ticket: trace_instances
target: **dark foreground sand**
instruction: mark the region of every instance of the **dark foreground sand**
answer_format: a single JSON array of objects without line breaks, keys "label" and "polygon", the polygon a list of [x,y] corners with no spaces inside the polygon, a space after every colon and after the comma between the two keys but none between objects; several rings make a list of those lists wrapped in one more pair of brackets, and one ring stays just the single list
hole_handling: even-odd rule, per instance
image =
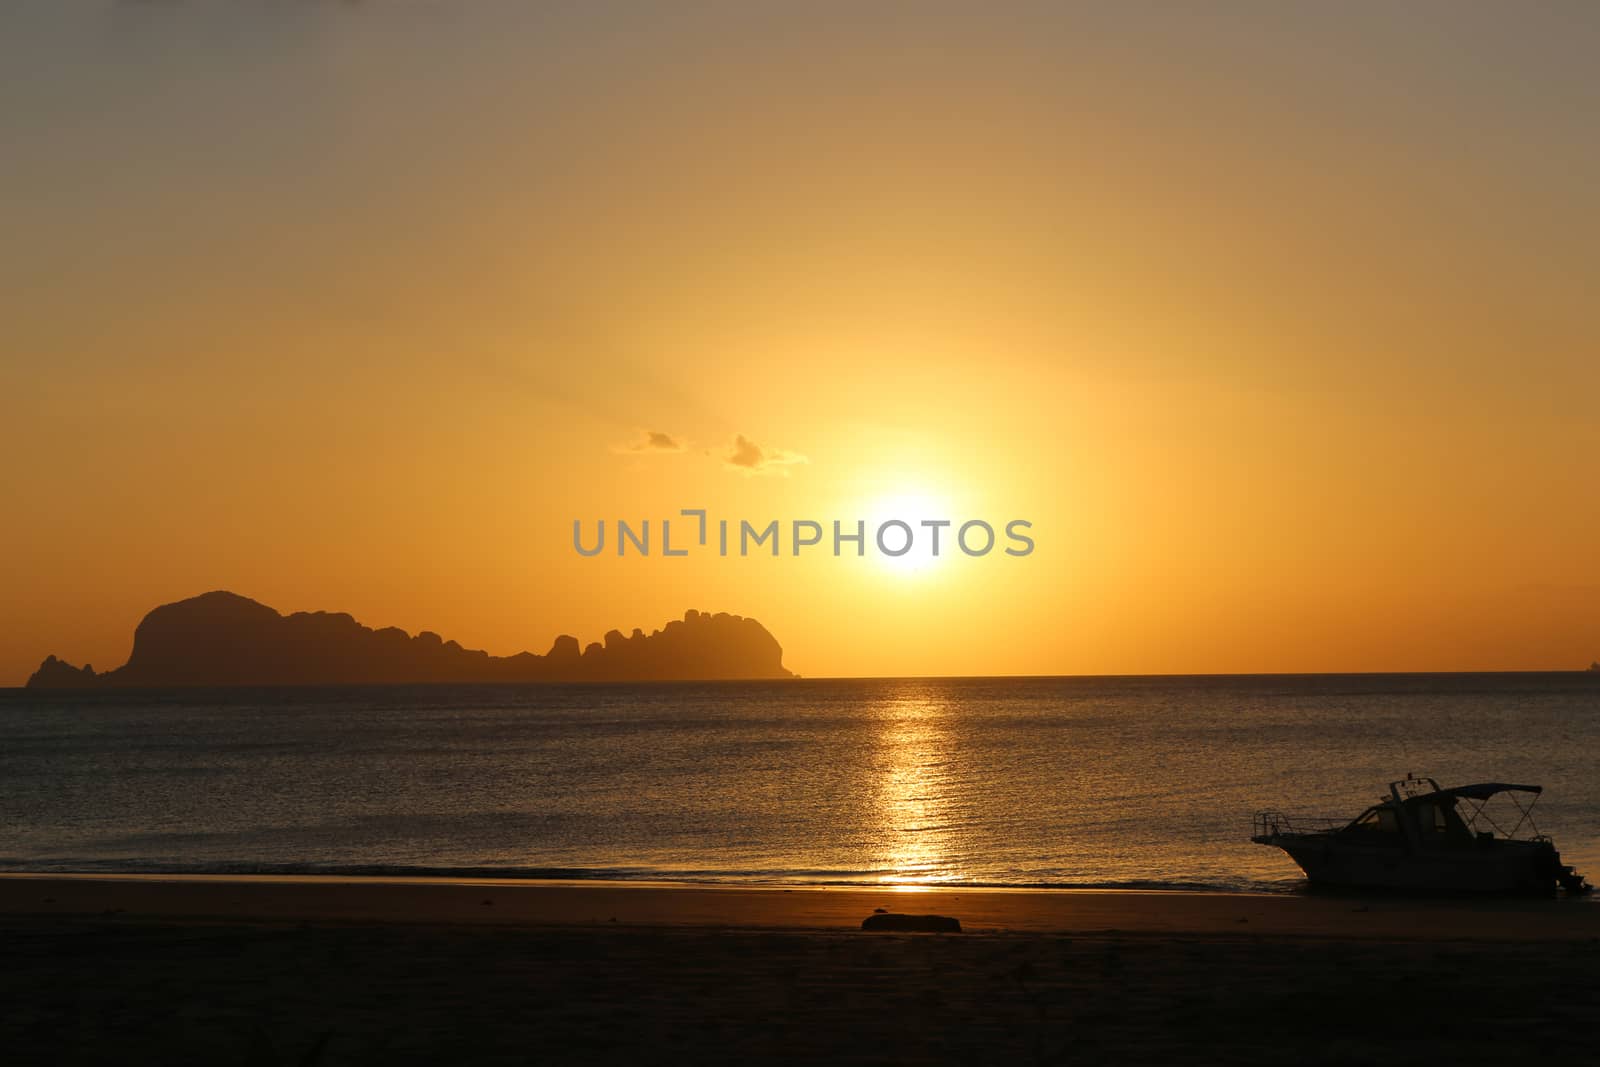
[{"label": "dark foreground sand", "polygon": [[[109,880],[0,877],[0,1060],[11,1062],[420,1063],[424,1062],[1249,1063],[1393,1063],[1414,1055],[1442,1063],[1593,1062],[1600,1009],[1600,907],[1589,901],[1444,902],[1160,893],[797,891],[644,887],[276,880]],[[875,907],[957,915],[968,931],[958,935],[872,934],[856,928]]]}]

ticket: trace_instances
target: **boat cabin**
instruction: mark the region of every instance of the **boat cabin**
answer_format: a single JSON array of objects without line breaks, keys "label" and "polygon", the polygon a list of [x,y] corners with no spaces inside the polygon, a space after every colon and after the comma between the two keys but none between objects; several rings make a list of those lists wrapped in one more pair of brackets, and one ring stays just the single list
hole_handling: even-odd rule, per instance
[{"label": "boat cabin", "polygon": [[[1442,790],[1432,778],[1408,778],[1390,785],[1391,797],[1368,809],[1341,830],[1340,834],[1358,837],[1367,844],[1400,848],[1410,847],[1427,851],[1478,847],[1498,839],[1493,831],[1476,829],[1477,820],[1484,815],[1482,802],[1502,792],[1541,793],[1541,787],[1500,783],[1485,783]],[[1459,809],[1462,798],[1478,802],[1465,819]],[[1518,805],[1523,814],[1525,822],[1527,812]]]}]

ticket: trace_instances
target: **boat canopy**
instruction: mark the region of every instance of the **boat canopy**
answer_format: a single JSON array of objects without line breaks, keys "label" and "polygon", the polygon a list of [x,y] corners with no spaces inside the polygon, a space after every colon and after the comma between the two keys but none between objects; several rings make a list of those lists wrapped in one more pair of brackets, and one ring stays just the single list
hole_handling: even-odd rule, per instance
[{"label": "boat canopy", "polygon": [[1537,794],[1542,793],[1542,786],[1501,783],[1494,782],[1474,784],[1440,790],[1431,796],[1447,795],[1464,797],[1476,800],[1484,800],[1503,792],[1523,792]]}]

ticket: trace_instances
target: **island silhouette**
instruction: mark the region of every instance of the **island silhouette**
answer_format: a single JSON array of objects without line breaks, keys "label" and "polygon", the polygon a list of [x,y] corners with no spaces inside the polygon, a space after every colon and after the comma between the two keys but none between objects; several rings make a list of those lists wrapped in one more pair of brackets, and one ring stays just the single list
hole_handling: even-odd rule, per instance
[{"label": "island silhouette", "polygon": [[793,677],[782,665],[782,648],[756,619],[693,610],[648,635],[636,628],[629,637],[614,629],[583,649],[572,635],[560,635],[544,656],[524,652],[503,658],[467,648],[427,630],[413,636],[398,628],[372,629],[346,613],[298,612],[288,615],[233,592],[215,591],[152,609],[136,627],[131,657],[124,666],[102,673],[49,656],[26,683],[28,688],[88,688],[458,682],[528,682],[768,679]]}]

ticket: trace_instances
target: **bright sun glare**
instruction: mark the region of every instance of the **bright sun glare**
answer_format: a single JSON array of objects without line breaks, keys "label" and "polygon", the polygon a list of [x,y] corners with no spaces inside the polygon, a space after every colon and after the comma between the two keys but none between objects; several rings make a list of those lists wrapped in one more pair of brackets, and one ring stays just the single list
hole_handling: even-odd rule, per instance
[{"label": "bright sun glare", "polygon": [[[945,500],[925,491],[917,490],[892,494],[875,500],[867,515],[867,551],[888,572],[901,575],[921,575],[935,569],[955,551],[955,527],[958,517],[952,514]],[[891,555],[881,550],[876,542],[879,526],[892,520],[903,522],[910,531],[910,548],[903,555]],[[892,526],[883,532],[883,544],[892,551],[898,551],[907,544],[906,528]],[[952,525],[935,528],[922,525],[924,521],[948,520]],[[937,535],[937,555],[934,550],[934,536]]]}]

